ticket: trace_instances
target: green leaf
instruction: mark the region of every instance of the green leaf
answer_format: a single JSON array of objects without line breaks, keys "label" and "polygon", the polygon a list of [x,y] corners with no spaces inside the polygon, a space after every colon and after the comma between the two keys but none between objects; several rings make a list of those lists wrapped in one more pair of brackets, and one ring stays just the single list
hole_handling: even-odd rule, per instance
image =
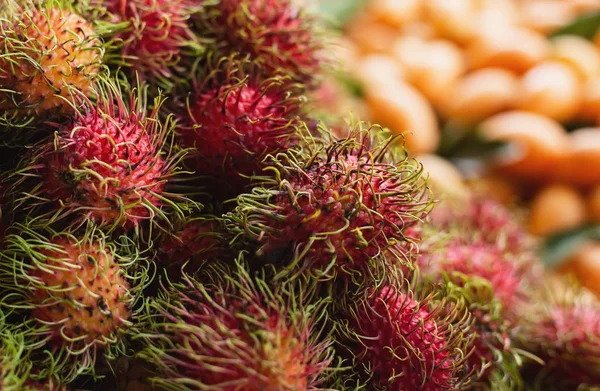
[{"label": "green leaf", "polygon": [[542,261],[548,266],[554,268],[559,266],[564,261],[574,254],[580,247],[580,246],[589,241],[600,240],[600,225],[589,225],[558,234],[548,238],[545,242],[542,248]]},{"label": "green leaf", "polygon": [[449,122],[442,128],[442,135],[438,154],[443,157],[450,159],[457,158],[467,158],[480,160],[484,161],[493,157],[503,149],[507,144],[504,142],[490,140],[484,137],[478,132],[476,127],[468,127]]},{"label": "green leaf", "polygon": [[321,0],[319,3],[319,11],[328,18],[338,27],[343,26],[357,11],[360,7],[366,4],[367,0]]},{"label": "green leaf", "polygon": [[336,73],[336,78],[345,89],[354,96],[360,98],[364,96],[364,87],[360,81],[350,75],[343,72]]},{"label": "green leaf", "polygon": [[563,35],[575,35],[583,37],[590,40],[592,39],[600,27],[600,12],[593,12],[595,13],[586,14],[576,19],[571,23],[559,29],[551,34],[551,37],[555,37]]}]

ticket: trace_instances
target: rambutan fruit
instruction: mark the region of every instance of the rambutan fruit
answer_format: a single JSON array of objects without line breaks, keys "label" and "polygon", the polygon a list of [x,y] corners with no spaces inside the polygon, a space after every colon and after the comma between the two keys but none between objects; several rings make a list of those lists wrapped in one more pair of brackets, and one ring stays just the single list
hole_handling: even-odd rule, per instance
[{"label": "rambutan fruit", "polygon": [[19,391],[23,390],[24,385],[27,380],[27,375],[31,368],[31,364],[27,359],[27,351],[22,334],[14,332],[5,326],[5,315],[3,312],[0,316],[1,329],[0,338],[0,389],[10,391]]},{"label": "rambutan fruit", "polygon": [[[103,380],[101,387],[101,389],[111,390],[115,389],[121,391],[156,391],[160,389],[151,384],[150,378],[156,375],[144,360],[133,358],[126,359],[126,364],[116,368],[112,376]],[[125,362],[125,357],[123,361]]]},{"label": "rambutan fruit", "polygon": [[57,385],[51,381],[42,382],[38,381],[29,380],[19,391],[67,391],[69,390],[67,386],[63,386]]},{"label": "rambutan fruit", "polygon": [[600,306],[595,296],[589,292],[579,288],[567,287],[565,291],[549,285],[540,300],[531,303],[518,327],[514,332],[521,347],[541,359],[544,363],[532,364],[528,371],[535,374],[532,388],[538,390],[570,390],[589,389],[600,384]]},{"label": "rambutan fruit", "polygon": [[520,300],[524,300],[525,287],[522,286],[523,276],[526,272],[523,267],[519,265],[518,260],[504,253],[495,246],[483,244],[448,243],[438,247],[425,241],[422,254],[416,259],[422,275],[436,279],[444,273],[459,272],[469,276],[473,276],[487,279],[493,288],[495,297],[499,299],[505,308],[510,308]]},{"label": "rambutan fruit", "polygon": [[[198,87],[180,127],[181,144],[194,150],[187,160],[189,167],[199,175],[212,196],[222,198],[234,197],[243,191],[252,175],[260,174],[264,166],[263,161],[267,155],[284,152],[298,141],[298,133],[301,123],[299,116],[302,99],[296,86],[281,77],[271,77],[263,81],[252,75],[256,66],[248,70],[243,62],[228,61],[224,64],[220,64],[225,70],[211,72],[209,77]],[[217,193],[225,193],[222,197],[218,197]]]},{"label": "rambutan fruit", "polygon": [[521,356],[522,352],[513,346],[510,333],[510,324],[505,318],[502,303],[495,296],[494,290],[487,279],[471,276],[455,271],[444,275],[444,289],[449,300],[462,300],[473,318],[472,331],[474,338],[471,343],[472,352],[465,362],[466,372],[473,373],[473,381],[463,389],[488,390],[508,389],[512,390],[522,389],[523,383],[519,370],[523,360]]},{"label": "rambutan fruit", "polygon": [[431,214],[430,227],[434,230],[447,232],[452,231],[454,235],[458,235],[466,241],[486,243],[496,245],[506,252],[517,253],[529,253],[535,244],[519,222],[518,215],[503,205],[494,200],[475,195],[465,200],[446,200],[435,208]]},{"label": "rambutan fruit", "polygon": [[[120,54],[116,60],[117,64],[130,66],[132,72],[151,84],[158,84],[164,89],[172,83],[175,76],[184,72],[181,62],[182,56],[191,49],[200,45],[199,40],[194,34],[188,25],[193,3],[187,0],[107,0],[102,5],[115,17],[117,22],[126,22],[130,24],[114,38],[120,42],[115,48]],[[108,62],[112,61],[108,55]]]},{"label": "rambutan fruit", "polygon": [[74,12],[60,7],[58,2],[49,1],[40,6],[16,7],[17,11],[0,19],[0,112],[0,125],[25,124],[33,118],[43,119],[50,115],[58,113],[69,113],[73,111],[73,95],[80,94],[88,95],[91,91],[92,82],[100,74],[103,51],[101,43],[94,31],[92,24]]},{"label": "rambutan fruit", "polygon": [[470,381],[471,375],[466,369],[465,363],[470,351],[474,335],[471,331],[472,320],[463,303],[447,301],[439,292],[433,291],[429,292],[413,289],[407,281],[392,283],[366,290],[366,294],[345,310],[347,318],[341,324],[341,342],[344,355],[349,355],[354,374],[344,381],[345,387],[349,388],[353,375],[359,384],[369,384],[365,389],[396,391],[415,390],[429,391],[459,389]]},{"label": "rambutan fruit", "polygon": [[494,291],[494,295],[503,305],[505,315],[512,320],[519,311],[519,306],[527,302],[541,279],[541,265],[538,260],[533,243],[504,207],[492,201],[470,200],[466,207],[451,202],[441,204],[439,210],[432,212],[431,224],[421,226],[421,240],[417,262],[422,277],[438,281],[446,273],[459,272],[472,277],[479,277],[488,280]]},{"label": "rambutan fruit", "polygon": [[211,3],[205,2],[204,9],[196,18],[199,35],[212,39],[215,43],[218,51],[226,55],[233,53],[250,56],[250,60],[263,66],[265,75],[281,74],[291,76],[293,80],[302,82],[307,85],[313,84],[324,62],[322,38],[317,32],[318,28],[315,17],[304,11],[301,6],[290,0],[225,0]]},{"label": "rambutan fruit", "polygon": [[[53,137],[42,140],[22,162],[9,179],[11,191],[5,194],[12,199],[11,208],[27,211],[33,223],[43,226],[65,220],[72,227],[79,227],[90,221],[109,231],[117,229],[135,231],[138,235],[143,227],[148,225],[164,230],[169,228],[172,220],[183,217],[182,208],[194,206],[182,197],[167,191],[166,184],[181,172],[179,164],[185,151],[175,152],[172,139],[174,124],[170,116],[163,123],[157,118],[161,100],[157,98],[154,109],[147,113],[145,89],[133,89],[126,104],[119,88],[106,81],[104,89],[98,88],[98,100],[94,103],[84,99],[72,120],[60,126]],[[154,224],[158,218],[161,224]]]},{"label": "rambutan fruit", "polygon": [[173,235],[165,237],[160,243],[158,247],[158,257],[159,267],[162,266],[168,270],[180,270],[185,263],[185,269],[192,274],[198,269],[202,261],[217,259],[224,254],[224,247],[221,222],[217,217],[203,216],[189,219],[175,229]]},{"label": "rambutan fruit", "polygon": [[296,291],[289,282],[270,290],[264,276],[251,277],[240,263],[236,265],[234,271],[213,264],[210,271],[195,281],[186,275],[182,282],[173,284],[159,294],[158,298],[149,303],[150,312],[147,318],[147,330],[141,335],[147,347],[138,355],[158,368],[158,375],[152,379],[153,384],[168,390],[189,391],[207,390],[214,391],[297,391],[320,390],[319,386],[326,376],[333,358],[329,340],[316,327],[323,309],[318,303],[305,307],[300,296],[306,293],[301,290]]},{"label": "rambutan fruit", "polygon": [[31,375],[37,372],[30,358],[31,352],[26,344],[24,333],[17,330],[7,321],[7,315],[0,312],[0,390],[5,391],[67,391],[66,387],[61,387],[52,379],[46,379],[42,381],[38,381],[32,380]]},{"label": "rambutan fruit", "polygon": [[350,137],[324,146],[309,156],[303,153],[280,154],[271,168],[277,174],[273,177],[265,177],[263,182],[249,193],[237,196],[238,205],[234,211],[224,216],[232,245],[251,250],[268,263],[284,263],[284,272],[302,270],[324,280],[341,275],[379,278],[381,269],[390,263],[412,267],[412,250],[408,244],[412,239],[406,236],[408,229],[427,216],[431,203],[425,180],[421,177],[422,167],[409,157],[391,164],[381,161],[390,143],[367,148],[368,132],[357,132]]},{"label": "rambutan fruit", "polygon": [[[137,294],[146,282],[147,267],[137,253],[122,254],[133,247],[122,237],[120,243],[108,242],[103,234],[96,230],[90,230],[79,236],[66,232],[59,233],[51,230],[36,232],[25,226],[14,225],[6,239],[6,249],[2,251],[1,285],[4,290],[3,305],[26,316],[18,327],[25,335],[28,349],[39,353],[31,358],[40,368],[39,372],[31,375],[36,379],[45,379],[57,375],[66,383],[83,374],[93,374],[96,357],[113,358],[123,350],[123,333],[131,324],[132,306]],[[135,271],[135,277],[126,275],[128,267]],[[40,352],[41,348],[47,349],[45,353]]]}]

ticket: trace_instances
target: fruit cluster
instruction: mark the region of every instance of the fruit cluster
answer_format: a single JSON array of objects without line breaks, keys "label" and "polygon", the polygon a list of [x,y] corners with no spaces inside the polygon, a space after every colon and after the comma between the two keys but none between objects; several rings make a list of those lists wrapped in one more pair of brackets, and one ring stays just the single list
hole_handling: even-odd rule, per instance
[{"label": "fruit cluster", "polygon": [[318,17],[293,0],[83,0],[5,0],[0,11],[0,129],[2,141],[0,268],[0,390],[109,390],[260,391],[359,390],[576,389],[600,384],[600,306],[587,292],[558,281],[564,292],[546,291],[547,274],[536,257],[536,245],[505,206],[468,191],[437,206],[420,162],[406,152],[402,139],[379,127],[325,116],[308,97],[315,95],[327,73],[333,70],[326,29]]}]

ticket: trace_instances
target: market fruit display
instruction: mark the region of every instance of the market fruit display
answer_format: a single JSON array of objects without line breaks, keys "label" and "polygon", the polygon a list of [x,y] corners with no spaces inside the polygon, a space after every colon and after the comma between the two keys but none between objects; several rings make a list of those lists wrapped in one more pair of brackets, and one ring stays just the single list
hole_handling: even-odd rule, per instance
[{"label": "market fruit display", "polygon": [[[0,389],[10,391],[181,390],[185,391],[524,390],[578,390],[600,386],[599,305],[595,294],[542,263],[540,237],[598,219],[598,188],[592,168],[563,184],[576,164],[595,165],[595,128],[588,126],[568,135],[560,123],[585,110],[594,122],[594,84],[586,89],[580,81],[594,79],[600,70],[592,44],[564,37],[551,45],[542,34],[564,23],[558,4],[548,19],[538,20],[534,5],[519,5],[532,20],[500,37],[493,32],[510,19],[477,27],[460,22],[471,15],[470,1],[374,1],[360,17],[377,19],[369,33],[384,32],[389,41],[347,33],[372,48],[355,62],[339,62],[340,38],[314,3],[289,0],[88,0],[4,0],[0,12]],[[467,123],[477,122],[490,139],[523,143],[526,151],[502,163],[493,174],[467,183],[461,170],[434,152],[444,137],[439,131],[439,112]],[[555,156],[563,161],[533,200],[529,221],[513,202],[515,192],[501,175],[530,178],[553,164]],[[572,272],[591,287],[597,273],[597,248],[589,244],[574,255]],[[351,71],[361,81],[364,101],[347,95],[333,81]],[[365,118],[340,113],[339,105],[362,109]],[[591,9],[573,2],[572,16]],[[483,20],[494,19],[495,11],[480,9]],[[445,94],[455,88],[457,98],[448,102]],[[585,194],[573,187],[590,185]]]}]

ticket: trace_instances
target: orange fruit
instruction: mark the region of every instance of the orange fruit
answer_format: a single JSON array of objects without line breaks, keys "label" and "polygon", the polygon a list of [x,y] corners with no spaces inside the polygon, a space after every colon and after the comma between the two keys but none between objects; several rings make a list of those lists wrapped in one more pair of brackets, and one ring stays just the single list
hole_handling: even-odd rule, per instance
[{"label": "orange fruit", "polygon": [[577,185],[586,186],[591,186],[600,183],[600,127],[579,129],[569,134],[568,153],[557,165],[556,176],[560,180]]},{"label": "orange fruit", "polygon": [[508,142],[512,146],[512,150],[495,163],[497,169],[507,174],[530,180],[541,181],[554,176],[556,161],[565,157],[569,142],[569,138],[560,124],[553,120],[538,114],[521,111],[509,111],[492,116],[482,122],[479,126],[483,136],[493,140]]},{"label": "orange fruit", "polygon": [[373,121],[389,128],[395,133],[404,135],[407,149],[414,154],[428,153],[432,152],[437,148],[440,138],[439,129],[435,113],[429,101],[415,88],[405,83],[390,80],[389,83],[365,88],[365,99],[372,115]]},{"label": "orange fruit", "polygon": [[573,118],[580,109],[582,97],[582,87],[577,73],[569,65],[558,62],[542,62],[531,69],[524,74],[520,82],[519,98],[517,104],[517,108],[527,111],[537,113],[556,120],[560,122],[565,122]]},{"label": "orange fruit", "polygon": [[554,234],[574,228],[578,226],[584,222],[586,218],[586,210],[585,201],[582,195],[572,187],[559,184],[554,184],[545,187],[538,192],[531,203],[528,227],[529,231],[534,235],[545,236]]},{"label": "orange fruit", "polygon": [[523,28],[512,26],[498,25],[483,28],[480,33],[467,48],[467,56],[473,68],[499,67],[518,73],[523,73],[548,57],[551,52],[551,46],[545,36],[540,33]]},{"label": "orange fruit", "polygon": [[517,99],[518,87],[517,77],[512,73],[502,68],[485,68],[471,73],[462,77],[446,95],[441,110],[447,117],[462,123],[476,123],[490,116],[513,106]]}]

